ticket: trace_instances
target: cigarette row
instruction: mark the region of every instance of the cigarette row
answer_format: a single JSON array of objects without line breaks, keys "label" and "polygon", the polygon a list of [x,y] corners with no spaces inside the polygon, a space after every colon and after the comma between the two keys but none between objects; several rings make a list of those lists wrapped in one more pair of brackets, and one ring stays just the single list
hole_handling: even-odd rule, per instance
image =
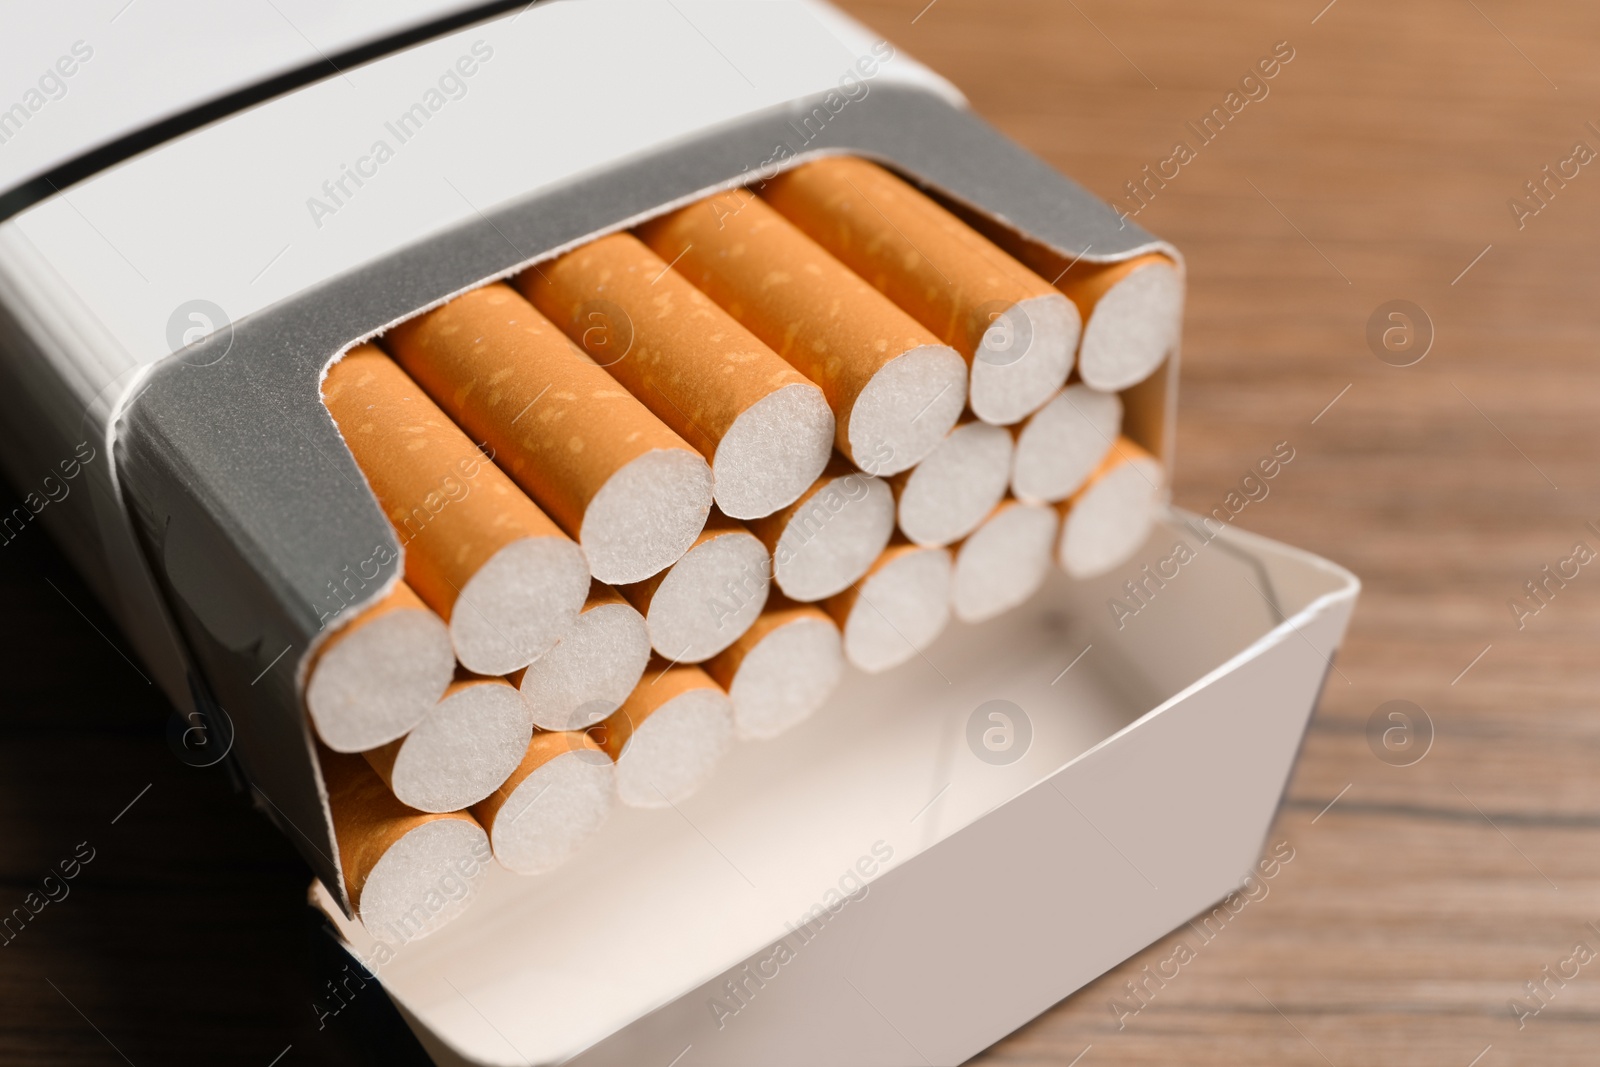
[{"label": "cigarette row", "polygon": [[[1134,329],[1119,318],[1177,320],[1182,292],[1175,267],[1160,256],[1091,272],[1055,289],[888,172],[856,160],[830,160],[801,169],[723,208],[701,204],[585,248],[442,306],[349,355],[328,374],[327,403],[407,549],[407,583],[325,645],[306,692],[314,723],[331,748],[366,752],[366,766],[411,807],[440,814],[471,806],[507,867],[535,869],[495,825],[520,790],[561,754],[605,768],[624,803],[659,807],[691,792],[735,735],[772,736],[825,701],[847,658],[866,670],[885,670],[930,644],[951,615],[974,622],[1019,604],[1039,586],[1053,553],[1069,573],[1085,575],[1114,566],[1140,516],[1130,470],[1153,492],[1160,468],[1128,441],[1115,444],[1121,402],[1102,390],[1142,379],[1172,347],[1159,328]],[[708,587],[732,594],[708,614]],[[1076,354],[1081,381],[1064,388]]]},{"label": "cigarette row", "polygon": [[1112,436],[1102,445],[1093,470],[1055,501],[1008,492],[1004,478],[981,495],[974,487],[981,475],[969,473],[967,508],[957,507],[962,494],[950,493],[938,498],[951,515],[965,511],[951,538],[932,537],[905,513],[906,492],[901,495],[900,524],[891,543],[848,589],[825,602],[842,629],[845,655],[851,664],[871,674],[892,668],[927,650],[952,618],[971,623],[983,622],[1021,605],[1043,585],[1053,562],[1073,578],[1089,578],[1108,572],[1127,560],[1149,536],[1164,484],[1160,463],[1127,437]]},{"label": "cigarette row", "polygon": [[[693,793],[736,737],[772,738],[815,712],[837,684],[844,668],[839,629],[819,607],[773,599],[744,633],[702,667],[653,659],[621,706],[589,730],[535,730],[523,719],[524,746],[499,784],[470,806],[430,811],[401,800],[402,760],[318,748],[343,871],[352,901],[364,924],[378,936],[408,940],[428,934],[459,913],[469,898],[455,887],[472,885],[491,859],[516,873],[538,875],[564,863],[603,825],[616,801],[639,807],[666,807]],[[465,719],[471,708],[443,709],[476,693],[481,707],[509,711],[511,686],[500,679],[447,683],[445,698],[412,737],[434,730],[434,719]],[[394,613],[418,608],[379,606],[361,619],[362,631]],[[459,733],[483,729],[462,721]],[[399,598],[415,596],[402,584]]]},{"label": "cigarette row", "polygon": [[[889,669],[930,645],[953,613],[967,622],[992,617],[1029,598],[1044,578],[1052,553],[1070,573],[1080,552],[1102,552],[1129,501],[1160,476],[1154,461],[1123,439],[1082,492],[1057,507],[1009,498],[954,549],[918,546],[899,538],[852,590],[828,600],[826,611],[774,595],[752,625],[701,670],[655,662],[622,707],[591,734],[576,730],[536,731],[509,777],[469,811],[426,813],[399,801],[372,761],[321,749],[345,878],[355,907],[369,929],[417,938],[438,928],[465,907],[465,900],[438,889],[448,878],[482,870],[489,856],[516,873],[539,874],[563,863],[605,822],[615,797],[639,806],[661,806],[690,793],[725,751],[733,734],[751,738],[773,737],[814,713],[838,683],[846,658],[868,672]],[[404,584],[359,621],[351,636],[395,624],[390,618],[426,610]],[[574,674],[547,683],[571,706]],[[626,607],[604,597],[591,610]],[[1072,534],[1079,526],[1088,531],[1084,549]]]},{"label": "cigarette row", "polygon": [[[643,581],[614,589],[580,574],[585,602],[571,595],[571,559],[585,553],[550,523],[526,493],[486,457],[392,358],[367,345],[330,370],[324,396],[376,495],[408,549],[406,579],[380,606],[331,639],[313,669],[307,704],[321,738],[335,750],[360,751],[401,801],[422,811],[444,812],[472,806],[500,787],[523,757],[534,729],[568,731],[599,725],[609,733],[625,802],[646,806],[680,800],[703,776],[675,770],[649,753],[675,716],[656,715],[657,701],[626,700],[631,692],[653,697],[670,690],[644,665],[652,650],[676,665],[706,661],[729,647],[752,627],[766,602],[773,563],[761,540],[738,523],[714,511],[678,560]],[[403,644],[385,641],[401,608],[420,636]],[[732,703],[722,695],[724,728],[707,730],[705,749],[720,753],[715,736],[731,732]],[[730,686],[769,657],[754,657],[743,667],[722,672]],[[811,709],[822,699],[798,682],[801,693],[785,702]],[[759,680],[742,682],[735,691],[766,703]],[[417,486],[438,481],[448,497],[435,502]],[[628,784],[652,766],[649,789]],[[693,672],[701,690],[718,689],[702,671]],[[387,686],[361,684],[388,669]],[[513,566],[494,571],[503,558],[521,552]],[[511,648],[516,656],[473,658]],[[549,626],[544,630],[525,625],[530,616]],[[767,715],[752,731],[770,731]],[[825,668],[809,677],[837,676]]]},{"label": "cigarette row", "polygon": [[[663,806],[691,793],[726,749],[733,735],[771,737],[811,714],[839,681],[845,657],[869,672],[895,666],[932,642],[952,613],[969,622],[991,617],[1026,600],[1043,580],[1052,551],[1067,570],[1074,569],[1075,523],[1091,531],[1117,528],[1117,510],[1160,475],[1152,460],[1124,439],[1082,491],[1057,508],[1008,498],[954,551],[897,540],[852,590],[828,600],[825,611],[776,598],[730,646],[700,670],[656,662],[621,710],[604,720],[595,738],[575,730],[542,731],[532,736],[510,686],[495,679],[453,683],[426,725],[412,732],[405,744],[433,733],[462,735],[474,693],[483,711],[496,715],[522,743],[503,782],[450,826],[430,825],[466,802],[459,798],[427,802],[398,803],[405,768],[386,745],[387,768],[369,753],[367,767],[342,763],[346,777],[368,780],[366,794],[420,836],[380,869],[409,871],[390,889],[381,876],[360,907],[370,922],[407,898],[408,887],[428,885],[437,866],[429,849],[468,853],[478,845],[469,828],[477,826],[498,862],[515,871],[537,874],[561,863],[605,821],[615,795],[636,806]],[[599,586],[579,619],[632,618],[623,628],[598,624],[586,655],[624,642],[642,659],[639,616],[614,593]],[[340,643],[426,611],[404,584],[357,623]],[[380,856],[343,818],[341,843],[352,893],[358,893]],[[561,670],[542,675],[526,670],[520,682],[539,676],[552,696],[547,705],[571,714],[583,703],[575,689],[584,672]],[[597,715],[586,711],[565,725],[587,726]],[[385,855],[400,837],[379,835]],[[460,777],[446,773],[433,781],[450,784]],[[342,794],[329,786],[337,810]],[[1105,550],[1091,539],[1090,552]]]}]

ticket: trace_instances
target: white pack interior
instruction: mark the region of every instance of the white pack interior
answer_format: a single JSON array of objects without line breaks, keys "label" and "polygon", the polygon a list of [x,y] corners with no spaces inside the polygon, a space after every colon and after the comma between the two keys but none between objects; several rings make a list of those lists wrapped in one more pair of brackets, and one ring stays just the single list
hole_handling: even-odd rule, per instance
[{"label": "white pack interior", "polygon": [[1088,487],[1072,505],[1061,525],[1056,558],[1065,572],[1074,577],[1087,578],[1103,574],[1127,560],[1148,535],[1163,494],[1163,472],[1157,462],[1140,457],[1121,462]]},{"label": "white pack interior", "polygon": [[983,335],[971,365],[969,395],[970,409],[982,420],[997,425],[1009,425],[1022,419],[1039,407],[1064,384],[1072,368],[1080,331],[1080,316],[1075,305],[1062,294],[1030,297],[999,313]]},{"label": "white pack interior", "polygon": [[1175,265],[1163,260],[1143,264],[1111,287],[1096,304],[1084,329],[1077,369],[1084,382],[1105,392],[1125,389],[1148,377],[1178,344],[1184,299],[1182,279]]},{"label": "white pack interior", "polygon": [[563,537],[525,538],[507,545],[490,558],[462,587],[448,620],[456,655],[466,669],[485,675],[503,675],[524,666],[550,648],[572,626],[588,595],[590,570],[579,547]]},{"label": "white pack interior", "polygon": [[520,691],[534,725],[544,730],[581,730],[593,725],[617,710],[638,682],[650,657],[650,643],[644,619],[630,604],[602,602],[583,611],[565,636],[553,647],[528,667],[520,682]]},{"label": "white pack interior", "polygon": [[740,530],[732,530],[700,542],[675,563],[656,589],[645,616],[652,645],[657,652],[673,662],[701,662],[723,650],[749,628],[765,604],[770,583],[771,560],[763,544],[753,534]]},{"label": "white pack interior", "polygon": [[320,738],[335,751],[353,753],[377,747],[404,735],[424,717],[444,692],[453,674],[456,659],[448,630],[433,612],[410,609],[391,610],[349,633],[322,654],[311,671],[306,688],[306,705]]},{"label": "white pack interior", "polygon": [[712,463],[716,504],[727,515],[738,520],[765,517],[795,501],[821,474],[831,454],[835,435],[835,419],[821,390],[814,385],[797,383],[784,386],[760,399],[741,412],[719,442]]},{"label": "white pack interior", "polygon": [[846,659],[857,668],[872,673],[885,671],[909,661],[933,642],[949,623],[951,604],[951,558],[949,550],[935,546],[897,554],[859,583],[857,598],[841,631]]},{"label": "white pack interior", "polygon": [[665,702],[635,728],[616,761],[617,796],[626,805],[639,808],[666,808],[692,795],[711,774],[733,740],[732,707],[728,697],[717,687],[691,689]]},{"label": "white pack interior", "polygon": [[829,619],[802,616],[773,630],[745,655],[728,689],[733,708],[736,735],[741,739],[764,740],[779,736],[814,714],[830,696],[842,678],[845,666],[839,630]]},{"label": "white pack interior", "polygon": [[614,473],[588,503],[578,536],[594,578],[613,585],[642,581],[673,563],[688,549],[702,529],[713,500],[713,479],[710,467],[699,454],[685,449],[658,449],[643,454]]},{"label": "white pack interior", "polygon": [[900,492],[897,507],[899,529],[913,542],[924,545],[945,545],[955,542],[977,528],[1005,495],[1012,469],[1012,437],[1008,430],[978,420],[958,426],[908,475]]},{"label": "white pack interior", "polygon": [[786,596],[801,602],[816,601],[840,592],[865,573],[889,541],[895,522],[895,503],[889,486],[883,480],[856,472],[834,478],[796,510],[779,539],[773,555],[773,578]]},{"label": "white pack interior", "polygon": [[943,345],[916,347],[887,362],[859,393],[850,412],[847,430],[851,453],[856,465],[874,475],[887,476],[906,470],[922,460],[943,438],[959,417],[967,398],[967,365],[955,350]]},{"label": "white pack interior", "polygon": [[[968,622],[981,622],[1016,607],[1035,593],[1043,584],[1050,569],[1058,519],[1054,507],[1016,502],[999,510],[957,549],[952,584],[952,608],[957,617]],[[1142,536],[1125,547],[1130,553],[1144,542]]]},{"label": "white pack interior", "polygon": [[[401,946],[379,975],[433,1054],[444,1065],[558,1063],[685,993],[694,1018],[707,1017],[704,1002],[718,987],[699,988],[787,935],[876,841],[893,851],[876,880],[905,865],[992,811],[1150,719],[1264,647],[1280,644],[1322,662],[1248,583],[1264,583],[1289,616],[1344,587],[1349,576],[1313,557],[1229,528],[1222,547],[1205,548],[1131,626],[1119,630],[1104,606],[1118,591],[1118,577],[1075,583],[1054,571],[1045,590],[1021,609],[982,625],[955,623],[918,661],[887,675],[852,672],[823,709],[775,743],[737,745],[697,795],[677,804],[678,812],[618,809],[595,838],[566,865],[536,880],[492,869],[474,909],[431,937]],[[862,932],[851,974],[875,1000],[906,974],[896,960],[917,943],[939,958],[946,951],[918,920],[902,931]],[[1011,702],[1031,720],[1031,743],[1016,761],[997,766],[974,757],[966,736],[975,708],[997,698]],[[739,1018],[694,1047],[693,1063],[802,1067],[811,1049],[767,1046]],[[1146,912],[1165,899],[1104,846],[1083,873],[1087,885],[1111,877],[1126,910]],[[860,1018],[838,1019],[855,1041],[876,1040],[920,1063],[882,1019],[860,1004]],[[1190,858],[1137,851],[1133,861],[1168,889]],[[371,960],[377,942],[319,891],[324,906],[358,955]],[[1126,798],[1080,795],[1077,802],[1109,833]],[[1165,553],[1172,539],[1193,537],[1176,522],[1163,525],[1144,551]],[[810,982],[786,968],[776,982]],[[1018,1004],[1022,1019],[1043,1009]]]},{"label": "white pack interior", "polygon": [[1023,424],[1016,439],[1011,488],[1020,500],[1051,503],[1070,497],[1096,469],[1117,440],[1123,418],[1123,404],[1118,394],[1099,391],[1079,382],[1067,387]]},{"label": "white pack interior", "polygon": [[616,789],[616,769],[608,756],[591,748],[562,753],[546,761],[515,787],[496,816],[489,835],[495,859],[507,869],[523,875],[539,874],[562,865],[602,826],[611,813]]},{"label": "white pack interior", "polygon": [[515,688],[502,684],[474,684],[460,687],[440,701],[402,741],[391,772],[391,787],[400,801],[426,813],[459,811],[489,796],[517,768],[528,745],[533,728],[525,704]]}]

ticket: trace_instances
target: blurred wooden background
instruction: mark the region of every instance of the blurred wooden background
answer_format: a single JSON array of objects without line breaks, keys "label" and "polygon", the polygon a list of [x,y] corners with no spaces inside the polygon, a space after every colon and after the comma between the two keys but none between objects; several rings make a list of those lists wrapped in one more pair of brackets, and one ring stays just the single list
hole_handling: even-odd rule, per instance
[{"label": "blurred wooden background", "polygon": [[[1329,556],[1360,574],[1366,589],[1270,840],[1290,842],[1296,857],[1225,932],[1121,1028],[1109,1004],[1140,969],[1169,955],[1175,933],[979,1057],[991,1065],[1419,1065],[1592,1064],[1600,1057],[1600,959],[1545,992],[1546,1007],[1519,1026],[1509,1004],[1585,944],[1600,948],[1600,735],[1600,565],[1584,567],[1521,631],[1507,602],[1581,540],[1600,551],[1599,373],[1600,167],[1584,166],[1520,227],[1507,202],[1583,142],[1600,147],[1600,7],[1502,0],[1326,1],[844,0],[851,13],[961,86],[979,114],[1108,200],[1161,159],[1281,41],[1295,57],[1137,216],[1186,252],[1191,276],[1175,490],[1179,504],[1208,511],[1273,442],[1290,440],[1298,457],[1239,525]],[[0,1063],[392,1063],[349,1012],[319,1029],[310,1002],[335,971],[306,933],[303,869],[285,841],[230,793],[222,776],[186,768],[165,751],[165,704],[91,627],[116,634],[38,529],[0,550],[0,679],[0,904],[8,910],[83,839],[98,850],[66,906],[51,905],[0,956]],[[1365,334],[1374,310],[1396,298],[1416,302],[1432,322],[1433,346],[1420,364],[1398,369],[1376,359]],[[1396,698],[1423,706],[1437,731],[1426,757],[1406,768],[1379,761],[1365,734],[1375,708]]]}]

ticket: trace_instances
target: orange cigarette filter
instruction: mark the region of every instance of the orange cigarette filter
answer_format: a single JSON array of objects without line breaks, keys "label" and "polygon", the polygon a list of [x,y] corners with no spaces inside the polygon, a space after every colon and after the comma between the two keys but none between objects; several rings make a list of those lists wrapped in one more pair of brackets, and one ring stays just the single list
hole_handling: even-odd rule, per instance
[{"label": "orange cigarette filter", "polygon": [[725,692],[699,667],[672,663],[658,658],[652,660],[637,687],[622,707],[592,730],[591,735],[616,764],[618,797],[626,806],[650,808],[665,807],[691,795],[707,777],[733,740],[732,706]]},{"label": "orange cigarette filter", "polygon": [[1018,421],[1045,403],[1068,378],[1081,330],[1077,308],[1054,287],[920,191],[877,165],[854,157],[829,157],[788,171],[762,186],[761,197],[812,238],[964,357],[970,368],[968,402],[973,413],[985,421],[1003,426]]},{"label": "orange cigarette filter", "polygon": [[616,710],[635,686],[650,657],[650,644],[645,618],[614,589],[596,581],[574,627],[554,647],[529,666],[507,677],[519,690],[535,727],[549,731],[585,730]]},{"label": "orange cigarette filter", "polygon": [[745,658],[773,632],[799,619],[810,619],[837,628],[830,617],[819,604],[794,602],[775,590],[770,595],[762,613],[751,626],[722,652],[700,665],[723,690],[731,690]]},{"label": "orange cigarette filter", "polygon": [[521,758],[531,734],[532,724],[519,692],[503,678],[478,676],[462,671],[419,725],[404,737],[362,754],[400,801],[421,811],[446,812],[463,809],[485,798],[511,774]]},{"label": "orange cigarette filter", "polygon": [[950,618],[952,554],[944,547],[923,547],[898,537],[877,559],[867,573],[851,587],[823,602],[841,630],[845,658],[867,673],[879,673],[906,662],[929,647],[945,629]]},{"label": "orange cigarette filter", "polygon": [[1025,422],[1011,428],[1016,443],[1010,484],[1015,497],[1026,502],[1053,503],[1068,497],[1088,479],[1114,445],[1123,421],[1123,403],[1118,394],[1102,392],[1080,382],[1071,384]]},{"label": "orange cigarette filter", "polygon": [[609,817],[615,794],[615,768],[612,760],[586,733],[553,731],[534,734],[520,763],[497,790],[470,810],[488,832],[495,857],[506,868],[524,874],[542,873],[566,861]]},{"label": "orange cigarette filter", "polygon": [[978,528],[954,548],[954,568],[952,578],[952,608],[957,618],[970,623],[982,622],[1019,606],[1040,588],[1048,576],[1058,524],[1057,512],[1048,505],[1028,503],[1011,498],[1004,499]]},{"label": "orange cigarette filter", "polygon": [[1004,495],[1011,475],[1014,450],[1011,431],[974,419],[964,419],[919,466],[888,480],[896,499],[897,524],[906,537],[917,544],[935,546],[956,542],[977,527]]},{"label": "orange cigarette filter", "polygon": [[516,285],[528,299],[667,425],[698,449],[713,468],[716,504],[730,517],[745,519],[764,516],[793,501],[820,473],[829,456],[835,432],[834,418],[823,392],[631,235],[617,232],[521,275]]},{"label": "orange cigarette filter", "polygon": [[703,665],[706,671],[728,694],[734,710],[736,735],[751,739],[767,739],[779,735],[812,715],[835,689],[843,676],[844,663],[839,629],[830,616],[817,605],[796,603],[775,592],[756,622],[720,654]]},{"label": "orange cigarette filter", "polygon": [[960,355],[748,190],[736,190],[679,210],[640,227],[639,235],[649,246],[751,332],[822,389],[836,418],[836,447],[866,472],[888,475],[911,467],[932,450],[954,423],[966,401],[967,367]]},{"label": "orange cigarette filter", "polygon": [[1057,563],[1073,578],[1088,578],[1103,574],[1126,562],[1149,538],[1163,494],[1164,474],[1160,461],[1132,440],[1122,435],[1087,482],[1067,499],[1054,505],[1061,518],[1056,553]]},{"label": "orange cigarette filter", "polygon": [[887,481],[859,472],[837,454],[818,480],[797,501],[773,515],[750,523],[750,531],[762,541],[772,558],[772,580],[787,597],[804,602],[816,601],[840,592],[865,573],[889,541],[895,527],[895,503]]},{"label": "orange cigarette filter", "polygon": [[675,565],[643,582],[619,590],[646,619],[652,646],[656,652],[676,662],[699,663],[723,650],[756,620],[768,595],[773,561],[764,544],[741,524],[715,511],[692,547]]},{"label": "orange cigarette filter", "polygon": [[1087,385],[1103,391],[1117,391],[1131,387],[1152,374],[1178,345],[1184,301],[1183,280],[1177,263],[1162,253],[1150,253],[1112,264],[1073,263],[1055,284],[1073,301],[1085,321],[1078,359],[1078,374]]},{"label": "orange cigarette filter", "polygon": [[471,900],[475,883],[491,856],[487,835],[477,821],[464,812],[423,814],[401,803],[362,757],[319,749],[319,756],[342,873],[353,905],[368,930],[384,940],[407,940],[426,935],[458,915]]},{"label": "orange cigarette filter", "polygon": [[381,745],[405,734],[420,722],[446,690],[456,665],[448,626],[401,580],[391,591],[327,638],[318,650],[307,679],[305,698],[308,712],[321,740],[335,751],[356,752]]},{"label": "orange cigarette filter", "polygon": [[512,288],[496,283],[464,295],[391,331],[381,342],[459,424],[495,450],[497,462],[583,547],[594,577],[612,584],[644,580],[681,556],[702,528],[712,502],[712,473],[702,456],[656,417]]},{"label": "orange cigarette filter", "polygon": [[588,567],[579,548],[491,462],[395,363],[372,345],[361,345],[329,368],[323,386],[324,401],[404,548],[406,581],[422,600],[448,622],[457,658],[468,668],[482,674],[500,674],[526,665],[556,642],[574,622],[588,592]]}]

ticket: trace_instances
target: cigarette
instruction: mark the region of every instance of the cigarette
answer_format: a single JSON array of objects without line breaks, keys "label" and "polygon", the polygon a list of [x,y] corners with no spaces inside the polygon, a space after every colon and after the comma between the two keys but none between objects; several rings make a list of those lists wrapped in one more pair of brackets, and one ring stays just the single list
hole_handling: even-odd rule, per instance
[{"label": "cigarette", "polygon": [[1055,503],[1075,493],[1102,462],[1118,438],[1124,409],[1118,394],[1101,392],[1079,382],[1066,388],[1019,427],[1013,427],[1016,437],[1011,483],[1012,492],[1017,498],[1029,503]]},{"label": "cigarette", "polygon": [[432,933],[462,912],[471,901],[491,854],[488,837],[478,822],[465,812],[435,814],[418,812],[401,803],[362,757],[320,748],[319,754],[340,864],[352,904],[367,930],[382,940],[408,941]]},{"label": "cigarette", "polygon": [[769,517],[752,521],[748,526],[773,556],[773,580],[785,595],[801,603],[820,600],[840,592],[865,573],[890,540],[895,522],[895,507],[892,492],[885,481],[854,469],[837,454],[820,477],[797,501]]},{"label": "cigarette", "polygon": [[443,697],[408,735],[362,754],[399,800],[416,810],[439,813],[464,809],[490,795],[513,772],[527,747],[533,726],[518,690],[502,679],[465,675],[452,683]]},{"label": "cigarette", "polygon": [[374,346],[361,345],[330,367],[323,383],[324,400],[403,547],[406,581],[422,600],[448,623],[456,658],[468,669],[483,675],[501,675],[532,662],[572,626],[588,592],[589,570],[582,551],[484,455],[397,365]]},{"label": "cigarette", "polygon": [[742,519],[762,517],[792,502],[817,478],[828,460],[835,433],[834,417],[824,393],[630,234],[617,232],[521,275],[516,283],[529,300],[671,428],[701,451],[713,471],[715,502],[726,515]]},{"label": "cigarette", "polygon": [[966,401],[967,367],[960,354],[870,286],[772,208],[746,190],[739,190],[687,207],[640,227],[639,236],[659,255],[802,374],[822,388],[836,419],[835,446],[864,471],[888,476],[911,467],[933,449],[954,424]]},{"label": "cigarette", "polygon": [[914,544],[939,547],[958,541],[975,529],[1004,497],[1011,475],[1013,452],[1012,434],[1006,429],[973,419],[959,424],[919,465],[889,480],[897,501],[898,528]]},{"label": "cigarette", "polygon": [[1057,559],[1064,572],[1075,578],[1089,578],[1104,574],[1125,562],[1148,540],[1162,496],[1163,472],[1160,462],[1127,437],[1120,437],[1086,485],[1056,507],[1062,518]]},{"label": "cigarette", "polygon": [[690,550],[665,571],[644,582],[620,590],[645,617],[652,649],[673,662],[698,663],[724,650],[755,621],[768,597],[772,560],[764,544],[740,524],[715,511]]},{"label": "cigarette", "polygon": [[733,707],[735,734],[743,739],[769,739],[784,733],[815,713],[835,690],[843,676],[844,659],[839,628],[832,618],[816,605],[795,603],[775,592],[754,624],[724,651],[703,665],[709,676],[727,691]]},{"label": "cigarette", "polygon": [[350,753],[377,747],[403,735],[417,725],[444,693],[452,678],[456,659],[448,626],[401,580],[392,591],[328,638],[310,670],[305,693],[306,707],[320,740],[336,751]]},{"label": "cigarette", "polygon": [[615,767],[610,757],[588,736],[581,732],[542,732],[534,734],[519,765],[499,788],[470,810],[487,832],[496,861],[519,874],[539,874],[563,864],[604,824],[612,809],[616,786]]},{"label": "cigarette", "polygon": [[826,608],[841,628],[844,656],[855,666],[869,673],[880,673],[908,661],[929,647],[949,623],[952,592],[952,563],[950,551],[942,547],[924,547],[904,542],[889,546],[861,581],[826,602]]},{"label": "cigarette", "polygon": [[508,677],[518,688],[535,727],[551,731],[582,731],[617,710],[638,682],[650,656],[650,641],[643,616],[613,589],[594,581],[589,598],[573,626],[556,645],[523,670]]},{"label": "cigarette", "polygon": [[1148,254],[1118,263],[1103,265],[1075,263],[1056,284],[1076,304],[1085,322],[1078,358],[1077,373],[1090,386],[1107,392],[1125,389],[1147,378],[1176,346],[1180,333],[1184,294],[1182,277],[1175,262],[1162,254]]},{"label": "cigarette", "polygon": [[615,762],[618,799],[629,807],[656,808],[671,806],[695,793],[733,741],[732,706],[725,692],[700,668],[654,659],[647,668],[639,684],[617,712],[593,729],[592,736]]},{"label": "cigarette", "polygon": [[979,419],[999,425],[1015,423],[1045,403],[1067,380],[1078,344],[1081,322],[1078,309],[1054,287],[927,196],[876,164],[852,157],[831,157],[790,170],[762,186],[761,197],[827,250],[963,356],[970,369],[968,404]]},{"label": "cigarette", "polygon": [[712,501],[712,473],[705,460],[510,287],[496,283],[471,292],[390,331],[382,343],[460,425],[495,450],[497,463],[584,548],[593,577],[611,584],[642,581],[682,556],[702,527]]},{"label": "cigarette", "polygon": [[1058,523],[1057,513],[1052,507],[1009,499],[1002,502],[982,525],[956,548],[952,586],[952,609],[960,620],[971,623],[986,621],[1022,604],[1038,590],[1048,575]]}]

